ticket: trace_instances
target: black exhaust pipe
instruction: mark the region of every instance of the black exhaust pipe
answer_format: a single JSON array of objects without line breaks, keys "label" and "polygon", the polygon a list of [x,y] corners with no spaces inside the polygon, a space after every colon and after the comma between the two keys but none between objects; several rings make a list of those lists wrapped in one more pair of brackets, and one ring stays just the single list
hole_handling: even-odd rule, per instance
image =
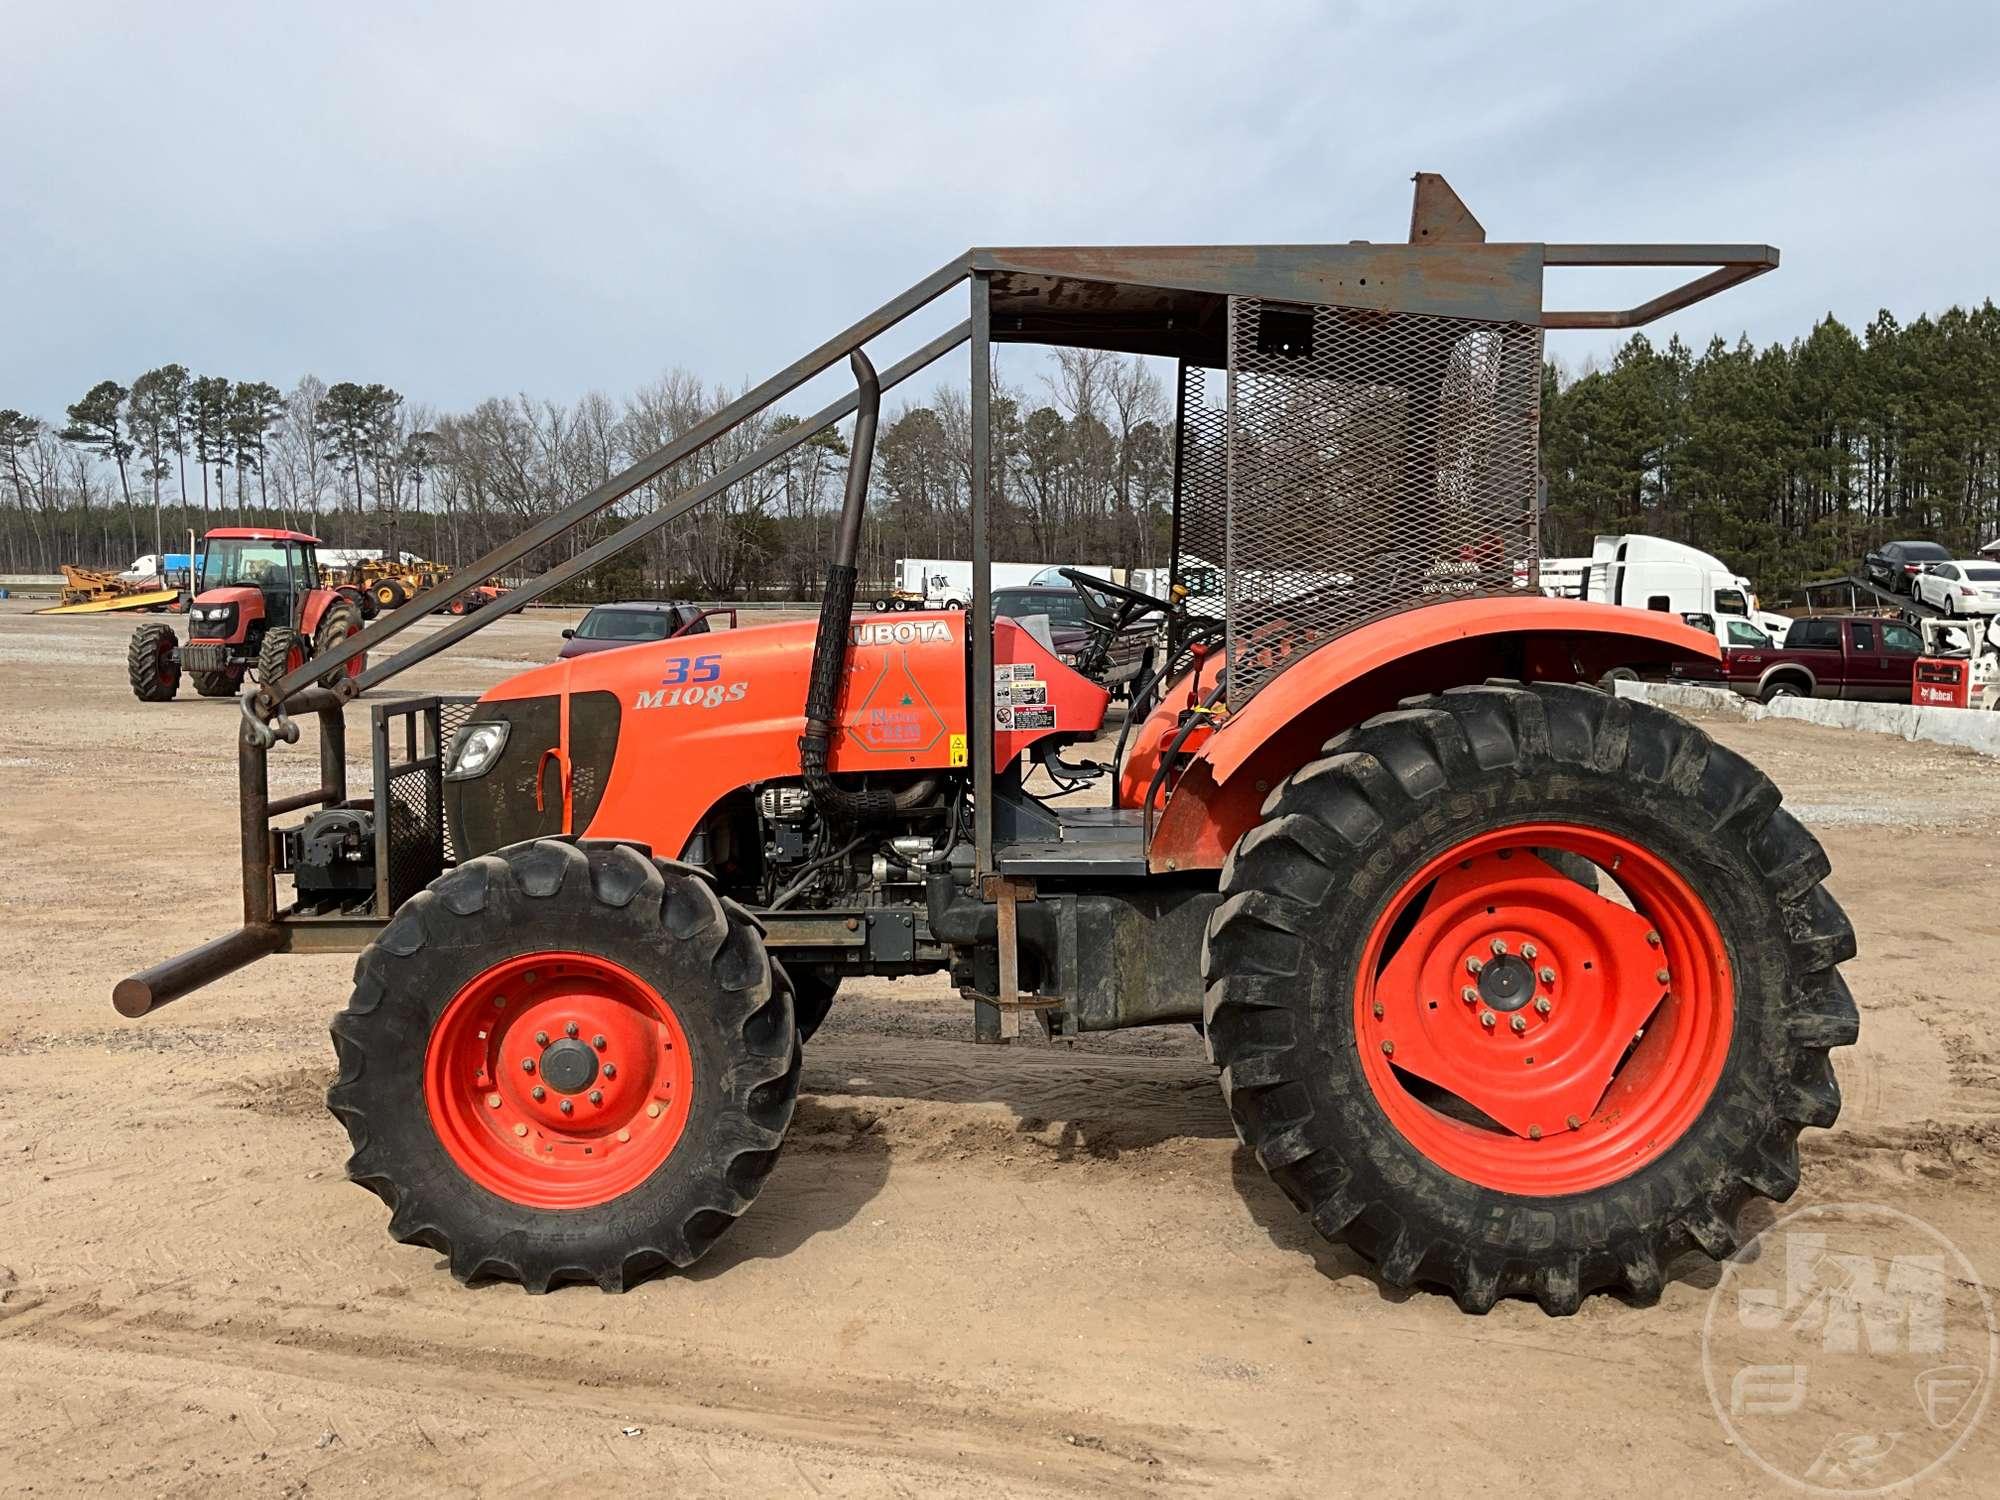
[{"label": "black exhaust pipe", "polygon": [[806,699],[804,732],[799,742],[801,773],[806,789],[828,814],[855,822],[884,817],[895,811],[895,798],[887,791],[857,791],[839,785],[827,771],[829,744],[844,674],[857,578],[856,564],[879,416],[880,388],[876,370],[859,348],[849,357],[858,385],[855,431],[833,555],[829,564]]}]

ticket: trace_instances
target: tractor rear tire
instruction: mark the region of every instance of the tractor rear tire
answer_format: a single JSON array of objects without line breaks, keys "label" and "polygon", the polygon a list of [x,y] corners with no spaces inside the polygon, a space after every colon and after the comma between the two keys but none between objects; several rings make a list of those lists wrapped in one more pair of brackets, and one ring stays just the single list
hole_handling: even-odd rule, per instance
[{"label": "tractor rear tire", "polygon": [[[1830,862],[1759,771],[1688,723],[1650,706],[1571,685],[1496,683],[1414,700],[1341,735],[1278,788],[1230,856],[1204,951],[1208,1041],[1239,1136],[1322,1234],[1369,1257],[1390,1286],[1440,1285],[1468,1312],[1486,1312],[1499,1296],[1532,1295],[1550,1315],[1571,1314],[1590,1291],[1620,1286],[1644,1301],[1660,1295],[1672,1259],[1691,1248],[1718,1260],[1737,1249],[1736,1214],[1755,1196],[1784,1201],[1796,1190],[1799,1130],[1832,1125],[1840,1103],[1828,1049],[1856,1041],[1858,1013],[1835,966],[1855,953],[1852,927],[1822,883]],[[1549,868],[1537,849],[1582,853],[1631,899],[1631,910]]]},{"label": "tractor rear tire", "polygon": [[192,674],[192,680],[198,694],[203,697],[215,698],[236,696],[240,689],[241,679],[240,675],[227,671],[215,672],[197,672]]},{"label": "tractor rear tire", "polygon": [[[361,633],[364,627],[359,607],[343,596],[326,607],[315,633],[313,656],[323,656],[336,649],[350,637]],[[359,677],[366,669],[366,652],[356,656],[343,665],[329,670],[319,677],[319,686],[334,688],[343,677]]]},{"label": "tractor rear tire", "polygon": [[794,991],[796,1024],[801,1042],[810,1041],[829,1014],[841,981],[838,974],[827,974],[822,970],[805,964],[794,964],[786,970]]},{"label": "tractor rear tire", "polygon": [[477,858],[440,877],[407,904],[358,959],[354,994],[331,1028],[340,1071],[327,1099],[354,1146],[347,1173],[389,1204],[391,1236],[444,1254],[455,1277],[512,1279],[533,1293],[570,1281],[618,1292],[658,1270],[692,1265],[751,1204],[777,1160],[798,1094],[801,1058],[789,981],[767,955],[757,921],[691,868],[618,843],[545,838]]},{"label": "tractor rear tire", "polygon": [[160,623],[146,623],[136,629],[128,646],[128,679],[135,696],[142,702],[169,702],[176,696],[182,672],[175,657],[177,638],[171,627]]},{"label": "tractor rear tire", "polygon": [[256,670],[260,683],[273,684],[290,671],[304,664],[307,654],[304,642],[296,633],[286,627],[273,627],[266,631],[259,648]]}]

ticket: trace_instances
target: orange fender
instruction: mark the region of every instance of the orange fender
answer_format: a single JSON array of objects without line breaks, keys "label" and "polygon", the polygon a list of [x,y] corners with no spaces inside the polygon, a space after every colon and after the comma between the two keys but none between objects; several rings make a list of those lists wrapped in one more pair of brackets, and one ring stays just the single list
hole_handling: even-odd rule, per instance
[{"label": "orange fender", "polygon": [[[1256,823],[1269,791],[1344,730],[1406,699],[1497,677],[1524,681],[1595,682],[1614,667],[1663,668],[1676,661],[1721,658],[1716,638],[1664,613],[1577,601],[1533,597],[1465,599],[1403,612],[1357,628],[1317,648],[1262,689],[1203,744],[1161,809],[1148,852],[1155,872],[1219,868],[1240,836]],[[1160,712],[1171,719],[1182,698],[1171,689]],[[1131,789],[1138,767],[1129,765],[1125,785]]]}]

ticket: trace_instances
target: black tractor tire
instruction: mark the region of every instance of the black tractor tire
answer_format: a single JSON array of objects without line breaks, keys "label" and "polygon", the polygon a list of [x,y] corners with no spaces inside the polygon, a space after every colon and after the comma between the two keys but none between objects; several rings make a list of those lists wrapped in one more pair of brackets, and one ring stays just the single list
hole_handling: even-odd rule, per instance
[{"label": "black tractor tire", "polygon": [[369,587],[369,593],[379,611],[392,611],[406,602],[408,595],[402,583],[395,579],[380,579]]},{"label": "black tractor tire", "polygon": [[136,698],[144,702],[170,702],[177,695],[181,671],[174,654],[177,648],[177,637],[170,626],[160,623],[146,623],[136,629],[128,646],[128,680]]},{"label": "black tractor tire", "polygon": [[[439,1251],[457,1279],[506,1278],[535,1293],[574,1281],[617,1292],[662,1269],[691,1266],[750,1205],[775,1164],[794,1110],[802,1064],[790,986],[781,968],[769,961],[756,918],[716,892],[702,873],[630,845],[546,838],[476,858],[435,880],[405,906],[357,960],[354,995],[330,1028],[340,1067],[327,1104],[354,1144],[347,1174],[390,1206],[392,1237]],[[621,966],[671,1000],[691,1055],[693,1085],[687,1121],[665,1158],[635,1186],[593,1206],[567,1208],[533,1207],[480,1185],[441,1142],[426,1096],[426,1055],[435,1029],[458,992],[498,964],[544,952],[592,957]]]},{"label": "black tractor tire", "polygon": [[[1822,884],[1830,862],[1763,774],[1696,728],[1658,709],[1575,685],[1492,683],[1415,700],[1344,733],[1276,790],[1228,860],[1203,954],[1209,1046],[1236,1129],[1282,1190],[1329,1240],[1354,1246],[1391,1286],[1438,1285],[1469,1312],[1486,1312],[1499,1296],[1530,1295],[1551,1315],[1571,1314],[1590,1291],[1621,1287],[1643,1301],[1659,1296],[1673,1258],[1691,1248],[1718,1260],[1738,1248],[1736,1215],[1751,1198],[1788,1199],[1798,1186],[1797,1137],[1804,1126],[1832,1126],[1840,1103],[1828,1049],[1856,1041],[1858,1012],[1835,966],[1855,953],[1852,926]],[[1490,830],[1547,820],[1593,827],[1667,862],[1710,913],[1724,945],[1734,999],[1714,1085],[1680,1133],[1622,1176],[1582,1192],[1500,1192],[1441,1166],[1390,1119],[1362,1063],[1356,982],[1364,946],[1406,881],[1433,859]]]},{"label": "black tractor tire", "polygon": [[[314,635],[313,656],[322,656],[336,649],[351,636],[362,632],[364,625],[359,607],[343,596],[326,607]],[[343,677],[366,668],[366,653],[352,661],[322,673],[318,680],[320,687],[334,688]]]},{"label": "black tractor tire", "polygon": [[829,1013],[841,982],[840,976],[809,965],[795,964],[786,968],[794,993],[796,1024],[801,1042],[810,1041]]},{"label": "black tractor tire", "polygon": [[241,675],[227,671],[214,672],[198,672],[191,674],[193,683],[199,696],[212,698],[233,697],[240,691]]},{"label": "black tractor tire", "polygon": [[265,684],[275,684],[286,672],[288,663],[295,647],[303,651],[304,643],[292,630],[284,627],[273,627],[267,630],[260,644],[255,671],[259,682]]}]

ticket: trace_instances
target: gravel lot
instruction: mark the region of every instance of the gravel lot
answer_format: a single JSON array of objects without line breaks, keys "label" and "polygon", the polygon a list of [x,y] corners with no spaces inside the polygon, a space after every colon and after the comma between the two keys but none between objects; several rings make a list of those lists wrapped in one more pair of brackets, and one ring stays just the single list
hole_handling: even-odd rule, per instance
[{"label": "gravel lot", "polygon": [[[136,1023],[110,1009],[114,979],[235,924],[233,702],[135,703],[123,680],[128,618],[34,618],[18,600],[0,614],[0,1212],[0,1495],[111,1485],[163,1494],[566,1493],[991,1495],[1155,1492],[1602,1495],[1646,1475],[1694,1495],[1767,1493],[1773,1482],[1729,1444],[1709,1405],[1698,1354],[1714,1269],[1690,1265],[1653,1308],[1599,1296],[1568,1321],[1516,1302],[1471,1320],[1440,1296],[1382,1289],[1352,1256],[1320,1243],[1236,1142],[1196,1039],[1181,1027],[1075,1044],[973,1048],[964,1008],[939,979],[855,986],[807,1053],[805,1090],[786,1155],[754,1210],[697,1269],[612,1299],[586,1288],[530,1299],[511,1286],[458,1287],[431,1252],[390,1242],[378,1201],[342,1180],[346,1139],[321,1102],[332,1068],[324,1023],[346,998],[346,959],[273,959]],[[1835,1055],[1847,1105],[1838,1128],[1806,1135],[1801,1202],[1865,1199],[1917,1215],[1947,1233],[1989,1279],[2000,1274],[2000,1043],[1995,1042],[2000,768],[1969,753],[1795,724],[1715,722],[1710,731],[1765,767],[1824,841],[1862,949],[1847,971],[1864,1016],[1861,1045]],[[405,679],[411,689],[475,689],[553,653],[562,616],[510,620]],[[1994,1493],[1992,1422],[1922,1493]],[[279,757],[275,794],[310,784],[310,749]]]}]

